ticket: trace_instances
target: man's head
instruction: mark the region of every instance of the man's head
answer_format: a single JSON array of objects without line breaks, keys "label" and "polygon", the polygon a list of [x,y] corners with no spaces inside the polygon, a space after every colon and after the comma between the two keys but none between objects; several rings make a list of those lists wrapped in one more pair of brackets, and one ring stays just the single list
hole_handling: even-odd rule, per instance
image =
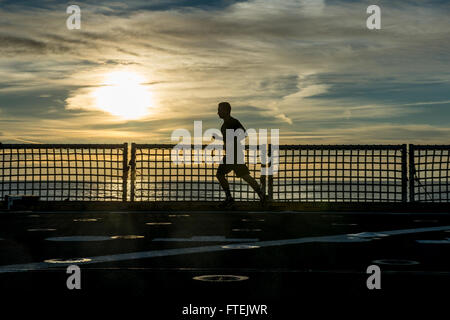
[{"label": "man's head", "polygon": [[219,117],[223,119],[229,117],[231,112],[231,107],[229,103],[227,102],[220,102],[218,105],[218,113]]}]

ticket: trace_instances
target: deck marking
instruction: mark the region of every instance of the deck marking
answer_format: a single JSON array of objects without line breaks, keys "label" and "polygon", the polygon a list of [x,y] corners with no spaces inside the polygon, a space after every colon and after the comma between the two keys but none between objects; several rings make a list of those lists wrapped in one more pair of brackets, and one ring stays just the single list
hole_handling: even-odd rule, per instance
[{"label": "deck marking", "polygon": [[438,223],[439,221],[435,219],[417,219],[412,221],[415,223]]},{"label": "deck marking", "polygon": [[171,222],[150,222],[146,223],[146,225],[170,225],[173,223]]},{"label": "deck marking", "polygon": [[76,242],[103,241],[112,240],[112,238],[108,236],[64,236],[60,237],[51,237],[44,239],[48,241],[63,242]]},{"label": "deck marking", "polygon": [[[196,247],[146,251],[91,257],[86,257],[89,261],[78,264],[83,265],[98,263],[103,263],[142,259],[157,257],[162,257],[189,254],[225,251],[229,251],[233,249],[226,249],[221,245],[215,245],[211,246],[206,246]],[[342,235],[297,238],[291,239],[264,241],[241,243],[243,245],[253,245],[261,247],[271,247],[287,245],[308,243],[336,241],[340,240],[344,242],[348,241],[349,234],[340,234]],[[30,271],[51,269],[55,264],[44,262],[37,262],[35,263],[30,263],[0,266],[0,273],[4,273]],[[428,232],[450,230],[450,226],[442,226],[438,227],[407,229],[380,231],[379,233],[390,235],[401,235]],[[57,263],[61,266],[73,264],[71,263]],[[365,239],[365,241],[370,241],[370,239]]]},{"label": "deck marking", "polygon": [[224,236],[193,236],[190,238],[156,238],[151,241],[158,242],[255,242],[260,240],[257,238],[227,238]]},{"label": "deck marking", "polygon": [[34,229],[27,229],[28,232],[47,232],[56,231],[56,229],[52,228],[36,228]]},{"label": "deck marking", "polygon": [[377,260],[373,260],[372,262],[376,264],[388,265],[399,266],[405,266],[421,264],[417,261],[410,260],[396,259],[379,259]]},{"label": "deck marking", "polygon": [[228,245],[224,245],[223,248],[228,249],[253,249],[260,248],[260,246],[244,244],[232,244]]},{"label": "deck marking", "polygon": [[82,263],[90,261],[90,259],[86,258],[80,258],[76,259],[70,259],[66,260],[62,259],[53,259],[45,260],[44,262],[48,263],[57,264],[73,264]]},{"label": "deck marking", "polygon": [[75,222],[97,222],[102,219],[100,218],[77,218],[72,220]]},{"label": "deck marking", "polygon": [[116,236],[111,236],[111,239],[118,240],[129,240],[142,239],[146,237],[142,235],[114,235]]},{"label": "deck marking", "polygon": [[196,276],[192,278],[195,280],[211,282],[227,282],[242,281],[247,280],[250,278],[248,276],[228,275],[204,275],[200,276]]},{"label": "deck marking", "polygon": [[364,238],[382,237],[390,236],[388,235],[390,234],[375,232],[359,232],[361,233],[349,234],[349,236],[352,236]]},{"label": "deck marking", "polygon": [[436,240],[416,240],[417,243],[424,244],[450,244],[450,238],[446,238],[448,239]]}]

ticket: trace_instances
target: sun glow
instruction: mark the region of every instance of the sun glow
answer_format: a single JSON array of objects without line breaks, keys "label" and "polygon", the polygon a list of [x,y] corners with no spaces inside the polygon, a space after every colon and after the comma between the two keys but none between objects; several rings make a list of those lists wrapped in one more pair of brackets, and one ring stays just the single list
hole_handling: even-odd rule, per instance
[{"label": "sun glow", "polygon": [[132,72],[118,71],[106,75],[101,87],[93,91],[93,96],[97,108],[118,117],[129,120],[142,118],[149,114],[149,109],[152,105],[152,96],[150,91],[142,84],[146,82],[143,77],[136,73]]}]

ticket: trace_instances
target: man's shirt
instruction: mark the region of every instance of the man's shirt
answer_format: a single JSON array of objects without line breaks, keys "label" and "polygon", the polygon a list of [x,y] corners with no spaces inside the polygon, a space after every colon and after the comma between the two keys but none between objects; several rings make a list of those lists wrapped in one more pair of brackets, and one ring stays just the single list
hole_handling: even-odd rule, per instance
[{"label": "man's shirt", "polygon": [[[224,147],[225,151],[226,149],[226,130],[229,129],[237,130],[238,129],[242,129],[245,133],[245,129],[241,123],[240,122],[240,121],[232,117],[231,116],[228,120],[224,120],[224,122],[222,126],[221,127],[221,132],[223,137]],[[234,139],[234,152],[235,164],[237,161],[236,162],[237,155],[237,145],[238,141],[236,136]],[[241,139],[245,138],[244,134]]]}]

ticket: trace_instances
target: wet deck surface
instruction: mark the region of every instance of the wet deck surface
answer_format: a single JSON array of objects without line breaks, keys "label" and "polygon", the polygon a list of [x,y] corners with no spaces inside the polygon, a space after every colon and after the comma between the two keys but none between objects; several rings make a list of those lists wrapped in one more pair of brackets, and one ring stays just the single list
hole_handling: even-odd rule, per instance
[{"label": "wet deck surface", "polygon": [[[383,302],[402,297],[415,298],[446,295],[450,287],[450,214],[425,213],[421,214],[285,212],[181,212],[174,213],[112,212],[22,212],[0,213],[0,287],[12,297],[53,299],[68,298],[82,301],[108,297],[146,301],[146,308],[165,308],[165,319],[183,318],[182,307],[190,304],[201,306],[213,304],[223,309],[228,304],[267,304],[273,319],[298,311],[299,303],[305,306],[318,301],[325,305],[338,299],[342,301]],[[81,290],[68,290],[66,267],[76,263],[81,269]],[[366,283],[368,266],[374,264],[381,268],[381,290],[368,290]],[[193,279],[204,275],[234,275],[240,277],[241,281],[208,282]],[[233,317],[222,313],[213,318],[229,319]]]}]

